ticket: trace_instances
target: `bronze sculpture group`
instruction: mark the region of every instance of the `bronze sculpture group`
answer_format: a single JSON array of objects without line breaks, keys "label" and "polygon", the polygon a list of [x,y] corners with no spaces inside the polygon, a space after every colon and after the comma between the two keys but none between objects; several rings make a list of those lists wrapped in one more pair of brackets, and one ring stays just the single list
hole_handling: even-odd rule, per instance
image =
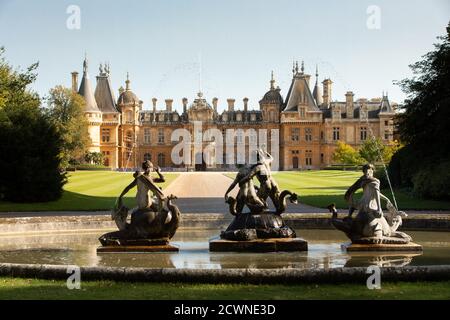
[{"label": "bronze sculpture group", "polygon": [[[397,210],[387,197],[380,192],[380,181],[373,176],[375,167],[371,164],[367,164],[363,166],[363,174],[347,191],[344,197],[349,205],[349,212],[346,218],[339,219],[334,204],[328,207],[332,214],[331,222],[335,228],[345,233],[350,240],[355,244],[408,244],[412,240],[410,236],[402,232],[397,231],[398,227],[402,224],[402,217],[406,217],[405,213]],[[355,192],[361,188],[363,189],[363,195],[357,202],[354,198]],[[382,209],[381,200],[386,200],[388,212],[384,214]],[[355,211],[357,211],[356,217],[352,217]]]},{"label": "bronze sculpture group", "polygon": [[[162,191],[156,184],[165,181],[164,177],[157,166],[155,169],[150,161],[145,161],[142,166],[144,171],[133,173],[134,180],[123,191],[119,197],[112,214],[112,218],[118,227],[119,231],[108,233],[100,237],[99,240],[103,246],[124,246],[131,245],[135,246],[157,245],[167,245],[169,241],[174,235],[179,226],[181,216],[178,207],[174,204],[175,196],[169,195],[167,198]],[[137,207],[131,212],[131,218],[129,224],[127,221],[129,209],[123,203],[122,199],[125,194],[134,187],[138,187],[136,197]],[[154,170],[158,175],[158,178],[153,179],[151,174]]]},{"label": "bronze sculpture group", "polygon": [[[297,203],[298,195],[288,190],[281,191],[271,172],[272,156],[267,152],[261,149],[256,152],[256,163],[251,165],[239,165],[237,175],[225,194],[225,201],[228,205],[230,214],[235,217],[226,230],[222,232],[218,241],[210,242],[210,250],[215,251],[245,251],[246,249],[260,251],[298,251],[307,250],[307,242],[297,237],[294,230],[285,224],[281,216],[286,210],[288,199],[290,203]],[[142,166],[144,172],[136,172],[133,176],[134,180],[126,187],[120,195],[113,210],[112,217],[119,230],[102,235],[99,240],[104,247],[135,247],[161,246],[163,252],[165,247],[172,248],[169,243],[180,225],[181,212],[173,201],[177,198],[173,195],[166,196],[156,184],[166,181],[158,166],[156,169],[150,161],[145,161]],[[339,219],[334,204],[328,207],[332,214],[331,223],[337,229],[344,232],[353,244],[365,244],[369,245],[384,244],[406,245],[412,241],[411,237],[397,230],[406,214],[397,210],[387,197],[380,192],[380,181],[373,176],[374,166],[369,164],[363,167],[364,174],[347,190],[345,197],[350,209],[347,217]],[[134,187],[137,187],[136,201],[138,206],[132,211],[129,219],[129,209],[122,203],[123,196]],[[359,201],[354,199],[355,192],[360,188],[364,189],[362,197]],[[228,195],[237,185],[239,190],[236,198]],[[381,200],[386,200],[388,212],[383,214]],[[157,174],[157,179],[150,176],[153,172]],[[254,177],[258,181],[259,187],[254,182]],[[272,241],[273,246],[268,246]]]},{"label": "bronze sculpture group", "polygon": [[[287,190],[281,192],[271,173],[271,164],[273,160],[272,156],[268,153],[262,150],[258,150],[256,154],[256,164],[241,166],[233,182],[225,194],[225,200],[228,204],[230,213],[236,217],[227,229],[221,234],[221,238],[228,240],[245,241],[257,239],[280,238],[296,238],[295,231],[284,224],[281,214],[286,210],[287,198],[292,203],[297,203],[297,195]],[[236,199],[228,195],[237,184],[240,188]],[[270,199],[274,207],[272,212],[269,208],[268,199]],[[253,178],[257,179],[260,187],[256,187],[253,182]],[[246,206],[250,212],[243,212]]]}]

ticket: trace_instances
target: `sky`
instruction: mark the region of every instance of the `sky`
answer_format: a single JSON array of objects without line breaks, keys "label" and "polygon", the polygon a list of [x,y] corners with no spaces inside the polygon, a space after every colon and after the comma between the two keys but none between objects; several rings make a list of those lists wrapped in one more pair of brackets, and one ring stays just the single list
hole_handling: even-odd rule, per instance
[{"label": "sky", "polygon": [[[304,61],[306,73],[311,74],[311,88],[314,84],[316,64],[319,70],[319,81],[329,77],[334,82],[332,100],[345,101],[345,92],[351,90],[356,97],[379,98],[384,90],[392,101],[402,102],[406,95],[392,82],[412,75],[409,66],[433,48],[437,36],[443,35],[450,18],[450,1],[446,0],[323,0],[319,1],[281,0],[161,0],[141,1],[135,0],[119,1],[97,0],[83,1],[69,0],[0,0],[0,45],[6,48],[6,59],[14,66],[24,68],[39,60],[38,79],[32,87],[42,96],[48,93],[49,89],[59,84],[71,87],[71,71],[82,72],[82,63],[86,53],[89,60],[89,72],[94,84],[100,62],[110,62],[111,78],[114,89],[125,86],[126,72],[130,74],[131,88],[144,103],[144,109],[150,109],[153,96],[159,99],[158,108],[164,108],[164,99],[173,98],[176,110],[182,110],[181,98],[187,97],[191,102],[201,88],[206,99],[219,98],[219,110],[226,108],[226,98],[235,98],[238,109],[243,107],[242,98],[249,97],[249,108],[259,109],[258,102],[269,88],[270,74],[274,71],[276,85],[280,86],[282,95],[286,96],[292,77],[292,60]],[[80,8],[80,29],[67,28],[67,21],[73,14],[66,11],[71,4]]]}]

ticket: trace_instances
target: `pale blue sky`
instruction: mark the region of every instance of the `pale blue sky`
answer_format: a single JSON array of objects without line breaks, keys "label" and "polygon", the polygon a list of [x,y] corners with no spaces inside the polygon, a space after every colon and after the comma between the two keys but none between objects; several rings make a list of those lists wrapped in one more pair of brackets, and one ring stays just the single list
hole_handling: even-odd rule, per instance
[{"label": "pale blue sky", "polygon": [[[91,79],[95,79],[100,61],[110,61],[113,85],[117,90],[125,80],[126,72],[130,71],[131,87],[144,103],[145,108],[150,108],[152,96],[158,97],[161,109],[165,98],[173,98],[175,107],[180,110],[181,98],[187,96],[191,102],[198,90],[198,59],[202,55],[203,77],[203,90],[207,99],[218,96],[220,110],[225,107],[227,98],[232,97],[237,100],[237,106],[242,107],[242,99],[247,96],[250,100],[250,107],[257,108],[259,101],[268,88],[271,70],[274,70],[277,83],[286,95],[292,76],[292,58],[305,61],[306,72],[314,74],[315,64],[319,66],[320,80],[328,76],[334,81],[333,99],[344,100],[346,90],[353,90],[356,97],[379,97],[384,89],[392,100],[402,101],[405,95],[391,82],[411,75],[408,66],[430,50],[438,35],[442,35],[450,18],[450,1],[373,0],[313,1],[285,0],[272,1],[252,0],[184,0],[122,1],[0,0],[0,45],[6,46],[6,58],[16,66],[25,67],[36,61],[40,61],[39,76],[34,88],[42,95],[59,83],[70,87],[70,71],[81,71],[84,52],[89,56]],[[72,4],[81,7],[81,30],[66,29],[67,7]],[[371,30],[366,27],[368,16],[366,10],[369,5],[377,5],[381,10],[381,30]]]}]

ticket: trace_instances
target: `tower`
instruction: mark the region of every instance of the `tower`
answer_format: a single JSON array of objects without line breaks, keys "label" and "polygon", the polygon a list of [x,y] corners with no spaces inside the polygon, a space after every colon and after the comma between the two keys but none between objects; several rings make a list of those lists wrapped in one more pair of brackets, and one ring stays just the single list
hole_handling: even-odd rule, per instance
[{"label": "tower", "polygon": [[88,72],[88,60],[86,56],[83,65],[83,75],[82,79],[78,93],[84,98],[85,102],[85,108],[84,112],[89,124],[88,127],[89,134],[91,141],[89,148],[89,152],[100,152],[100,127],[102,123],[102,113],[98,107],[92,88]]}]

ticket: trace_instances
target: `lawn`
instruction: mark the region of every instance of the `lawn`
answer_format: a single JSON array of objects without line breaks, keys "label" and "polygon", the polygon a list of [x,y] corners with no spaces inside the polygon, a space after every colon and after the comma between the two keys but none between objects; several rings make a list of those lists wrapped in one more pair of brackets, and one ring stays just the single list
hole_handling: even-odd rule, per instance
[{"label": "lawn", "polygon": [[132,299],[156,299],[160,300],[183,299],[191,300],[244,299],[371,299],[450,299],[450,281],[436,282],[415,282],[381,283],[381,290],[368,290],[365,284],[313,285],[304,284],[296,285],[259,285],[237,284],[191,284],[169,283],[165,284],[151,283],[130,283],[107,281],[81,282],[81,290],[68,290],[65,281],[30,279],[10,278],[0,278],[0,299],[48,299],[52,300],[63,299],[115,299],[119,300]]},{"label": "lawn", "polygon": [[[300,202],[306,204],[317,207],[326,208],[329,204],[334,203],[341,209],[348,207],[343,197],[346,191],[362,174],[361,172],[349,171],[325,170],[319,171],[305,171],[275,172],[274,176],[281,189],[288,189],[297,193],[300,197]],[[446,201],[437,201],[420,199],[404,191],[393,190],[400,210],[412,209],[421,210],[427,209],[436,210],[450,210],[450,202]],[[391,190],[387,189],[381,192],[392,200]],[[234,178],[236,174],[227,174],[227,176]],[[361,190],[357,193],[357,197],[361,195]]]},{"label": "lawn", "polygon": [[[125,187],[133,181],[133,173],[129,173],[105,171],[78,171],[69,173],[68,182],[65,186],[62,198],[57,201],[44,203],[35,203],[31,204],[21,203],[13,203],[0,201],[0,212],[11,211],[69,211],[108,210],[112,208],[117,198]],[[125,203],[132,208],[134,205],[133,198],[135,197],[136,189],[134,188],[129,192],[125,198]],[[179,174],[165,173],[166,182],[160,185],[163,189],[176,178]]]}]

